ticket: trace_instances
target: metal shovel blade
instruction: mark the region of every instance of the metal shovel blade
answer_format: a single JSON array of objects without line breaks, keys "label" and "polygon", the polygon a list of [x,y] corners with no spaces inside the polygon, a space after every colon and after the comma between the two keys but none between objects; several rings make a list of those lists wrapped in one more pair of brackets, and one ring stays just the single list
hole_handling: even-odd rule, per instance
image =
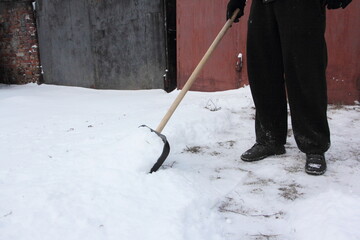
[{"label": "metal shovel blade", "polygon": [[160,156],[156,162],[153,166],[150,171],[150,173],[156,172],[162,165],[168,156],[170,152],[170,146],[168,141],[167,140],[166,136],[160,133],[145,125],[141,125],[140,127],[145,127],[149,128],[151,132],[153,132],[159,136],[162,140],[164,144],[163,150]]}]

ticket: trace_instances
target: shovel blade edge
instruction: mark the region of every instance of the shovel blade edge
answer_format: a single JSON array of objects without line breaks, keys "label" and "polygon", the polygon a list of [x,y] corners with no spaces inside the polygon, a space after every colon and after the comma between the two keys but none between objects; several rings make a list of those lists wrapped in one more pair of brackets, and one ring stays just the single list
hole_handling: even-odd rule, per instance
[{"label": "shovel blade edge", "polygon": [[167,140],[166,136],[158,132],[151,128],[146,125],[142,125],[138,127],[144,127],[149,128],[149,129],[160,137],[164,143],[163,151],[162,152],[160,156],[151,169],[149,173],[152,173],[157,171],[162,165],[164,163],[170,152],[170,146],[168,141]]}]

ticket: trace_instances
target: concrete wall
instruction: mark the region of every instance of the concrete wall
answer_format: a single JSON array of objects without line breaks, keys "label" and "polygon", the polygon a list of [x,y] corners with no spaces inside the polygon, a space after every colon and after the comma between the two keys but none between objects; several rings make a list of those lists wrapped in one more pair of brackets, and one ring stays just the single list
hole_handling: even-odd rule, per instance
[{"label": "concrete wall", "polygon": [[108,89],[147,89],[164,87],[163,78],[166,67],[163,7],[162,0],[126,0],[120,1],[110,0],[106,1],[90,0],[37,0],[37,15],[41,58],[45,83]]}]

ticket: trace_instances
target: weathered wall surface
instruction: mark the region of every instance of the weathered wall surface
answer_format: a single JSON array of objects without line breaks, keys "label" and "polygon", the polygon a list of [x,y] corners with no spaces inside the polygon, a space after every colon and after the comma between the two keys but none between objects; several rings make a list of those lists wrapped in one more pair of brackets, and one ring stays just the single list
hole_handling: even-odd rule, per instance
[{"label": "weathered wall surface", "polygon": [[31,0],[0,0],[0,83],[11,84],[20,84],[39,81],[40,74],[40,70],[37,39],[35,22]]},{"label": "weathered wall surface", "polygon": [[161,0],[129,0],[119,1],[79,0],[75,1],[69,0],[37,0],[37,10],[40,48],[45,83],[108,89],[141,89],[164,88],[163,75],[166,67],[163,7]]},{"label": "weathered wall surface", "polygon": [[360,1],[354,0],[346,9],[328,10],[327,13],[327,23],[326,36],[328,51],[328,62],[327,73],[328,93],[330,102],[340,104],[352,104],[356,101],[360,101]]},{"label": "weathered wall surface", "polygon": [[[177,58],[178,62],[177,67],[178,71],[177,78],[178,87],[180,88],[184,85],[194,69],[201,59],[219,32],[226,22],[226,6],[229,0],[200,0],[196,1],[190,0],[177,1]],[[245,68],[237,67],[238,58],[239,52],[245,56],[246,31],[243,30],[247,27],[243,19],[247,19],[248,15],[248,10],[240,23],[230,29],[224,37],[199,75],[197,80],[194,83],[191,89],[198,91],[218,91],[222,90],[235,89],[247,83],[247,73]]]},{"label": "weathered wall surface", "polygon": [[[360,1],[355,0],[345,9],[327,10],[327,21],[326,38],[328,49],[328,66],[327,70],[328,98],[330,103],[343,104],[352,104],[356,101],[360,101],[360,26]],[[178,55],[177,74],[178,87],[181,89],[225,22],[225,13],[228,0],[182,0],[177,2],[177,51]],[[233,89],[248,83],[246,51],[247,22],[252,0],[248,0],[244,15],[239,22],[230,29],[193,85],[192,90],[209,91],[215,91]],[[239,53],[243,53],[243,63],[242,68],[236,64],[240,61],[237,57]]]}]

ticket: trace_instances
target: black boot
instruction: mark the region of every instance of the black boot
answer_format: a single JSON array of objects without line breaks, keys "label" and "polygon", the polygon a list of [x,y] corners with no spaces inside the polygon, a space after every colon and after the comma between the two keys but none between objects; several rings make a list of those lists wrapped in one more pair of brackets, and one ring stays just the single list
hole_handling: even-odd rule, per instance
[{"label": "black boot", "polygon": [[253,147],[241,155],[241,159],[244,161],[248,162],[257,161],[273,155],[280,155],[285,153],[285,148],[283,145],[279,145],[265,144],[256,143]]},{"label": "black boot", "polygon": [[326,162],[325,159],[324,154],[308,154],[307,153],[306,158],[305,172],[311,175],[320,175],[324,174],[327,168]]}]

